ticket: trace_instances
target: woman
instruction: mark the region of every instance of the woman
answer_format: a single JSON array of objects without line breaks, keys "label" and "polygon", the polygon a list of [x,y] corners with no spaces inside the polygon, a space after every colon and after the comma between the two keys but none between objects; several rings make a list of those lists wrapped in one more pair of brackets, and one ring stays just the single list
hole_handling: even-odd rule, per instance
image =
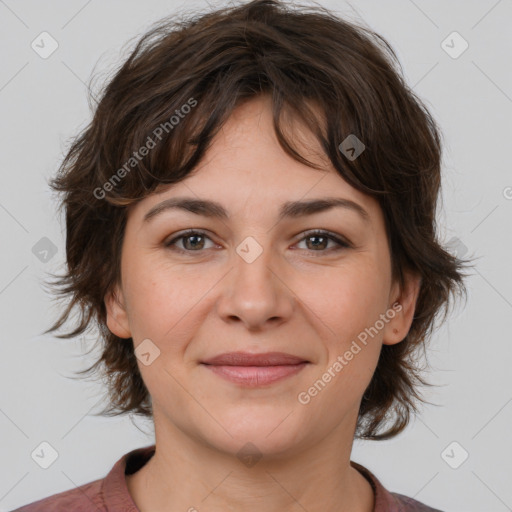
[{"label": "woman", "polygon": [[167,20],[144,36],[105,90],[90,126],[76,139],[51,186],[65,194],[68,272],[56,282],[73,300],[48,333],[60,328],[77,305],[82,313],[79,325],[64,337],[77,336],[95,321],[101,330],[102,356],[88,371],[102,369],[108,378],[110,403],[107,414],[135,413],[154,418],[156,445],[134,450],[120,459],[106,477],[17,509],[22,511],[67,510],[134,511],[289,511],[368,512],[437,510],[406,496],[388,491],[368,469],[350,460],[353,439],[389,439],[405,429],[420,397],[418,386],[425,383],[417,365],[417,351],[425,345],[438,312],[455,292],[464,292],[462,263],[443,249],[435,232],[435,213],[440,184],[441,137],[432,117],[395,68],[396,56],[383,38],[319,8],[291,9],[278,1],[258,0],[175,23]]}]

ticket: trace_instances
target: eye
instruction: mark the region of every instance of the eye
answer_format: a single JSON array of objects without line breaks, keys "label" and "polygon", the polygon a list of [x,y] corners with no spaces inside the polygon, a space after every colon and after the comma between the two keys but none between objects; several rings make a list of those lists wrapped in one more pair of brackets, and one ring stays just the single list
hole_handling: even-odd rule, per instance
[{"label": "eye", "polygon": [[[191,229],[180,234],[164,244],[165,246],[175,251],[183,253],[199,252],[203,249],[208,249],[205,246],[205,240],[211,240],[204,231]],[[298,243],[305,241],[308,246],[305,250],[309,250],[313,252],[326,252],[328,242],[334,242],[335,246],[330,248],[332,250],[338,250],[350,248],[351,244],[330,232],[322,230],[313,230],[308,232]],[[312,244],[308,244],[309,240],[313,240]],[[178,247],[180,242],[182,242],[182,246]]]},{"label": "eye", "polygon": [[[165,247],[171,247],[175,250],[182,253],[189,252],[197,252],[204,248],[204,243],[205,239],[211,240],[203,231],[195,230],[191,229],[181,233],[182,234],[165,243]],[[177,242],[183,240],[184,240],[184,248],[177,247]]]},{"label": "eye", "polygon": [[324,249],[326,249],[329,241],[335,242],[336,246],[331,250],[338,250],[345,249],[351,247],[351,246],[347,241],[343,240],[339,237],[327,231],[321,230],[314,230],[309,232],[301,239],[299,243],[306,241],[306,245],[308,245],[308,241],[313,240],[313,244],[312,242],[305,250],[311,250],[314,252],[328,252]]}]

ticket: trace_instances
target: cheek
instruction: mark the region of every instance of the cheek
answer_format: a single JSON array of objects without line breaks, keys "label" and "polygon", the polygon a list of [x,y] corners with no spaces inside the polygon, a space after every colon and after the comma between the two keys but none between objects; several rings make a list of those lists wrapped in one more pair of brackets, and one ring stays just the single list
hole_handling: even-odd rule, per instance
[{"label": "cheek", "polygon": [[386,281],[375,266],[365,264],[365,268],[345,273],[337,279],[330,279],[328,285],[329,292],[324,294],[322,299],[316,296],[311,305],[323,313],[322,322],[330,328],[325,330],[325,342],[326,360],[317,377],[325,383],[327,391],[323,393],[324,407],[338,410],[339,416],[348,408],[357,406],[375,371],[381,348],[382,330],[376,333],[370,329],[385,311],[387,294]]},{"label": "cheek", "polygon": [[341,335],[337,345],[331,347],[332,351],[331,358],[335,360],[341,355],[343,367],[342,373],[350,384],[361,392],[369,382],[377,364],[381,348],[383,333],[381,315],[386,312],[389,289],[389,275],[377,264],[369,265],[357,272],[348,280],[345,292],[340,299],[340,309],[337,319],[336,329]]},{"label": "cheek", "polygon": [[384,311],[387,304],[387,295],[389,291],[388,278],[377,265],[370,261],[361,258],[361,264],[348,266],[344,268],[326,270],[320,279],[315,280],[315,285],[304,286],[302,297],[307,297],[306,303],[324,323],[325,327],[337,335],[341,335],[341,341],[348,336],[356,336],[360,331],[374,323]]},{"label": "cheek", "polygon": [[184,307],[180,294],[180,286],[168,271],[164,271],[160,265],[156,265],[149,259],[137,259],[135,254],[131,259],[126,261],[125,268],[125,288],[127,296],[127,305],[133,337],[137,343],[146,338],[154,339],[157,344],[161,340],[164,333],[170,329],[176,322],[175,318],[180,314],[180,309]]},{"label": "cheek", "polygon": [[180,350],[180,340],[185,340],[194,328],[208,298],[208,293],[219,279],[212,274],[199,273],[197,269],[186,268],[182,266],[170,265],[165,261],[153,261],[147,257],[131,267],[126,284],[130,322],[134,339],[138,342],[146,338],[154,340],[163,352],[176,352]]},{"label": "cheek", "polygon": [[325,336],[326,364],[322,371],[329,371],[336,376],[332,378],[331,390],[353,398],[360,396],[369,383],[376,367],[381,348],[382,330],[376,331],[372,329],[386,309],[389,290],[388,276],[377,261],[361,258],[361,263],[342,270],[330,272],[323,282],[323,291],[319,288],[311,298],[309,305],[322,320],[322,331]]}]

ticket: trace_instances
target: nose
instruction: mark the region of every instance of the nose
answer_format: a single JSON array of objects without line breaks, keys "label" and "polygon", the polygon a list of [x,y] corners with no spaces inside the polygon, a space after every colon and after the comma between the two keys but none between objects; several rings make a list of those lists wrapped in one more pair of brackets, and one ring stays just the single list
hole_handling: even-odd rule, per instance
[{"label": "nose", "polygon": [[231,323],[241,322],[249,330],[258,331],[277,326],[289,319],[293,311],[295,298],[293,293],[286,283],[287,278],[283,265],[278,265],[277,258],[273,256],[271,248],[260,244],[263,250],[259,256],[252,261],[236,252],[233,257],[233,267],[224,280],[220,283],[223,288],[218,301],[217,309],[218,313],[224,321]]}]

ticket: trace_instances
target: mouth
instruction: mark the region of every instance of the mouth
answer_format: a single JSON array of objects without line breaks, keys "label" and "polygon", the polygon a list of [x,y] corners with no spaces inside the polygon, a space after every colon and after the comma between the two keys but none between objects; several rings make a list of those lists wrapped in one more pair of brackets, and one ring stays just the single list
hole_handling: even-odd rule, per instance
[{"label": "mouth", "polygon": [[272,384],[297,374],[306,366],[311,362],[300,357],[289,354],[274,352],[270,353],[254,354],[239,352],[232,352],[218,355],[200,363],[216,375],[231,382],[247,387],[258,387]]}]

